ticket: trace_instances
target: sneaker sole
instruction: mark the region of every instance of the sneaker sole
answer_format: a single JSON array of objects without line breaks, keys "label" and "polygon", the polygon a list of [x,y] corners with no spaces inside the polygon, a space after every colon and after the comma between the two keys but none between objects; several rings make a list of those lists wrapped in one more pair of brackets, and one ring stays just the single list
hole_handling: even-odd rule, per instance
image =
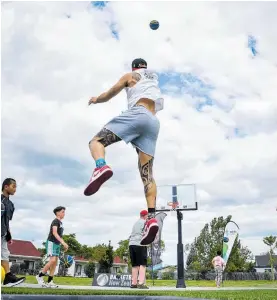
[{"label": "sneaker sole", "polygon": [[9,283],[5,285],[2,286],[4,287],[12,287],[20,284],[24,282],[26,280],[24,279],[23,279],[19,281],[14,283]]},{"label": "sneaker sole", "polygon": [[88,184],[88,185],[84,191],[84,195],[86,196],[90,196],[96,193],[99,189],[103,183],[104,183],[113,176],[113,172],[112,170],[108,170],[103,173],[102,173],[100,177],[99,177],[95,180]]},{"label": "sneaker sole", "polygon": [[157,224],[153,224],[155,225],[151,225],[153,226],[149,228],[149,231],[147,235],[142,239],[140,244],[143,245],[148,245],[152,243],[155,239],[157,233],[159,229],[158,225]]},{"label": "sneaker sole", "polygon": [[36,278],[38,285],[41,285],[39,286],[44,287],[45,283],[44,281],[43,283],[39,282],[38,278],[40,278],[36,276]]},{"label": "sneaker sole", "polygon": [[55,289],[59,287],[57,286],[47,286],[47,288]]}]

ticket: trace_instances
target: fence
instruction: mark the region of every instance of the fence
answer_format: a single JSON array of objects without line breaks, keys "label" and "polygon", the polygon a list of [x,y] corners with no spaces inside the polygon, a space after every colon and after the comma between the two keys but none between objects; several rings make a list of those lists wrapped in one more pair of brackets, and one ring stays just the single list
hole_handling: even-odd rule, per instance
[{"label": "fence", "polygon": [[[223,280],[271,280],[272,276],[271,272],[266,272],[262,273],[258,272],[231,272],[227,273],[223,273]],[[211,271],[207,272],[185,272],[185,277],[184,275],[185,280],[214,280],[215,278],[215,273]],[[177,279],[177,273],[176,271],[174,272],[166,272],[161,274],[160,279]],[[274,279],[277,280],[277,273],[274,273]]]}]

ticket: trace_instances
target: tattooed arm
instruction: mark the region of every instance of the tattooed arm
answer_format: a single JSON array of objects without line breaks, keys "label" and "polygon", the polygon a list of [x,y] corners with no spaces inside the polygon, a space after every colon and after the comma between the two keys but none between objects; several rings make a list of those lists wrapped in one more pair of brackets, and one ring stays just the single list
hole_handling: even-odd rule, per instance
[{"label": "tattooed arm", "polygon": [[97,98],[95,103],[101,103],[109,101],[110,99],[114,97],[124,88],[128,86],[128,82],[130,79],[130,73],[125,75],[110,89],[110,90],[104,93],[103,93],[98,97]]}]

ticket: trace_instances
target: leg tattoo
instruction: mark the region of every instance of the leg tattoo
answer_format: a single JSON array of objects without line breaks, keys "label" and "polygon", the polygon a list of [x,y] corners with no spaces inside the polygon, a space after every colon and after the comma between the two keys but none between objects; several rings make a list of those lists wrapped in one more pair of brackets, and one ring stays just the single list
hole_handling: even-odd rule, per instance
[{"label": "leg tattoo", "polygon": [[104,128],[93,138],[98,141],[105,147],[106,147],[114,143],[121,141],[121,139],[112,132],[105,128]]},{"label": "leg tattoo", "polygon": [[141,176],[144,186],[144,191],[146,195],[151,188],[154,181],[153,176],[153,164],[154,158],[151,158],[148,162],[143,165],[141,165],[140,160],[138,164],[138,165]]}]

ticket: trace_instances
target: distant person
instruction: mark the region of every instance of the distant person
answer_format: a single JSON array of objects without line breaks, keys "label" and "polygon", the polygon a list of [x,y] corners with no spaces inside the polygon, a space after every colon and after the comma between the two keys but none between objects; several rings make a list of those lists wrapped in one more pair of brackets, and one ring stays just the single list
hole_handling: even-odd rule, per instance
[{"label": "distant person", "polygon": [[147,210],[142,210],[140,213],[140,218],[133,226],[131,234],[129,240],[129,250],[132,267],[132,281],[131,288],[147,289],[149,288],[145,285],[146,279],[147,254],[147,246],[143,246],[140,244],[145,224],[148,217],[148,213]]},{"label": "distant person", "polygon": [[223,276],[223,273],[226,265],[225,262],[221,256],[222,252],[221,251],[217,251],[217,256],[214,257],[212,261],[213,266],[214,266],[216,277],[215,276],[215,281],[217,288],[219,288],[221,284]]},{"label": "distant person", "polygon": [[[59,287],[53,282],[54,273],[58,263],[58,259],[60,255],[61,249],[61,245],[63,245],[65,253],[68,249],[68,246],[62,238],[64,229],[63,230],[63,225],[61,221],[65,215],[65,207],[59,206],[54,209],[53,211],[56,217],[52,222],[50,226],[50,230],[46,244],[46,255],[51,258],[48,263],[44,267],[41,271],[36,277],[38,284],[44,287],[48,287],[55,288]],[[49,271],[48,281],[46,284],[43,279],[43,278],[47,273],[48,269]]]},{"label": "distant person", "polygon": [[25,281],[25,277],[21,277],[19,278],[10,272],[9,259],[10,253],[8,248],[8,244],[12,244],[12,237],[9,223],[12,219],[15,210],[13,202],[10,200],[10,196],[14,195],[16,191],[16,180],[11,178],[6,178],[2,183],[1,206],[1,265],[5,271],[5,278],[3,284],[5,287],[9,287],[17,285]]}]

